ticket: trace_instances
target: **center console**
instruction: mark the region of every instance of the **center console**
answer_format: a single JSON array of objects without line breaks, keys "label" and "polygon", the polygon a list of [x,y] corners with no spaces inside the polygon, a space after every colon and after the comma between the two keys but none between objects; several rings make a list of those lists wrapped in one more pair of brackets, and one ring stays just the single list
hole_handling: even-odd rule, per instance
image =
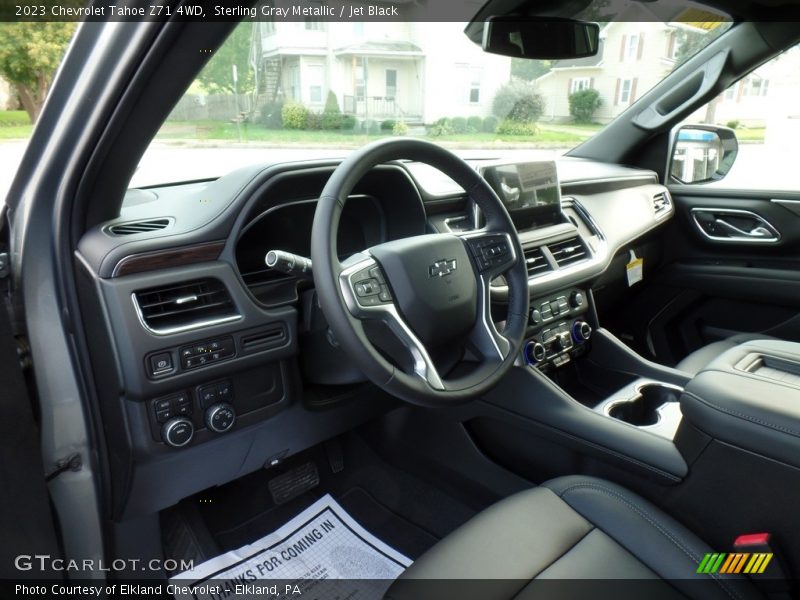
[{"label": "center console", "polygon": [[774,340],[759,340],[738,345],[724,353],[697,374],[687,386],[681,399],[681,407],[689,423],[715,440],[800,468],[800,344]]},{"label": "center console", "polygon": [[546,372],[564,365],[587,352],[593,328],[584,318],[588,309],[587,292],[580,288],[572,288],[532,301],[529,322],[529,338],[523,348],[523,359],[525,363]]}]

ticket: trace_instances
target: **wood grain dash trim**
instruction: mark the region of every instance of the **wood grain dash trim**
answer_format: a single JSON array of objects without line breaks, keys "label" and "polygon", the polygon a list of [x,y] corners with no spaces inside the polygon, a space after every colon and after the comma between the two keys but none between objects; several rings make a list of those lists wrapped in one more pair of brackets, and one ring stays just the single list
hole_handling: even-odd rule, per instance
[{"label": "wood grain dash trim", "polygon": [[112,277],[116,277],[166,268],[184,266],[218,259],[225,245],[224,241],[212,242],[182,247],[130,255],[123,258],[117,263],[112,272]]}]

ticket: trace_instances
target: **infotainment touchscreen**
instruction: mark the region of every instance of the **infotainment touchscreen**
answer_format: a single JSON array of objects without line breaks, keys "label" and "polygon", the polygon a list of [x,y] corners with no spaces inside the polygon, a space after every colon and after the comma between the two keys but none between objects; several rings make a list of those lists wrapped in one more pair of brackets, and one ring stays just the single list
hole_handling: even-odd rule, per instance
[{"label": "infotainment touchscreen", "polygon": [[551,225],[563,222],[560,192],[555,161],[534,161],[505,164],[496,164],[485,166],[481,169],[482,174],[503,202],[510,214],[518,230],[522,230]]}]

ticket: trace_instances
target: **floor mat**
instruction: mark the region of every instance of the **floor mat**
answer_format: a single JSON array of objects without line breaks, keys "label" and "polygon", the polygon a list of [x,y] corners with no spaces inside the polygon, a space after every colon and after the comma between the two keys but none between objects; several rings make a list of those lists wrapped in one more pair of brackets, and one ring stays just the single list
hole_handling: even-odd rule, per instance
[{"label": "floor mat", "polygon": [[360,438],[351,435],[342,443],[346,467],[343,471],[334,473],[328,466],[325,453],[318,450],[305,453],[283,466],[284,472],[312,459],[319,469],[320,481],[318,486],[283,504],[275,505],[268,484],[281,470],[260,471],[224,486],[208,490],[185,502],[200,512],[209,532],[223,551],[239,548],[269,533],[328,493],[370,532],[413,559],[417,558],[440,539],[473,516],[477,509],[469,505],[465,499],[457,499],[434,486],[386,463]]},{"label": "floor mat", "polygon": [[[216,557],[172,578],[171,583],[178,586],[175,596],[179,598],[209,598],[270,595],[279,598],[309,593],[313,597],[321,600],[345,597],[354,600],[381,598],[391,583],[411,564],[411,560],[370,533],[327,493],[275,531],[250,544]],[[362,490],[355,490],[343,500],[354,507],[368,508],[370,513],[376,510],[376,503]],[[394,519],[393,514],[376,514],[378,519]]]}]

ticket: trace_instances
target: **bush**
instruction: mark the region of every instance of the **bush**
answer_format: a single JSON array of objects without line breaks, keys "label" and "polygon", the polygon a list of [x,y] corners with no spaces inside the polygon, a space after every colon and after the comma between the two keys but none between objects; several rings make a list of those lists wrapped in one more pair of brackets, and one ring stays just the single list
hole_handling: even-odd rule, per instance
[{"label": "bush", "polygon": [[404,136],[408,134],[408,127],[406,123],[402,120],[396,122],[392,129],[392,134],[396,136]]},{"label": "bush", "polygon": [[354,130],[357,124],[357,120],[354,116],[350,115],[343,115],[341,121],[341,129],[343,130],[350,131]]},{"label": "bush", "polygon": [[363,133],[368,134],[375,135],[380,133],[380,124],[373,120],[369,119],[361,122],[361,129]]},{"label": "bush", "polygon": [[731,120],[726,123],[727,127],[731,129],[738,129],[740,125],[740,121],[738,120]]},{"label": "bush", "polygon": [[579,123],[587,123],[591,122],[593,114],[602,104],[598,91],[594,89],[584,89],[573,93],[568,96],[570,113],[574,120]]},{"label": "bush", "polygon": [[321,119],[321,128],[327,130],[337,130],[342,128],[342,117],[337,98],[334,92],[330,91],[327,96],[325,107]]},{"label": "bush", "polygon": [[281,116],[282,126],[286,129],[291,129],[298,130],[305,129],[307,125],[307,120],[309,113],[308,109],[300,103],[286,103],[281,110]]},{"label": "bush", "polygon": [[482,131],[483,119],[478,116],[470,116],[467,120],[468,133],[477,133]]},{"label": "bush", "polygon": [[520,136],[535,136],[538,132],[538,128],[536,124],[532,122],[521,122],[509,119],[502,120],[497,127],[496,132],[501,135]]},{"label": "bush", "polygon": [[380,124],[380,130],[383,131],[392,131],[396,124],[396,121],[393,119],[389,119],[382,121]]},{"label": "bush", "polygon": [[283,102],[272,102],[262,105],[260,112],[260,124],[268,129],[279,129],[283,126],[282,117]]},{"label": "bush", "polygon": [[468,127],[466,118],[462,117],[455,117],[451,119],[451,124],[452,130],[454,134],[466,134],[468,131]]},{"label": "bush", "polygon": [[443,117],[433,123],[428,129],[428,134],[435,137],[449,135],[453,134],[453,128],[450,119]]},{"label": "bush", "polygon": [[499,123],[499,119],[492,115],[483,118],[481,130],[488,133],[494,133],[497,129]]},{"label": "bush", "polygon": [[305,129],[307,130],[318,131],[323,129],[323,125],[324,117],[323,113],[318,113],[308,111],[306,119],[306,124]]},{"label": "bush", "polygon": [[540,94],[536,93],[534,88],[531,84],[517,81],[513,81],[501,87],[493,98],[492,111],[495,116],[502,120],[509,120],[517,122],[536,122],[544,112],[545,106],[544,98]]}]

